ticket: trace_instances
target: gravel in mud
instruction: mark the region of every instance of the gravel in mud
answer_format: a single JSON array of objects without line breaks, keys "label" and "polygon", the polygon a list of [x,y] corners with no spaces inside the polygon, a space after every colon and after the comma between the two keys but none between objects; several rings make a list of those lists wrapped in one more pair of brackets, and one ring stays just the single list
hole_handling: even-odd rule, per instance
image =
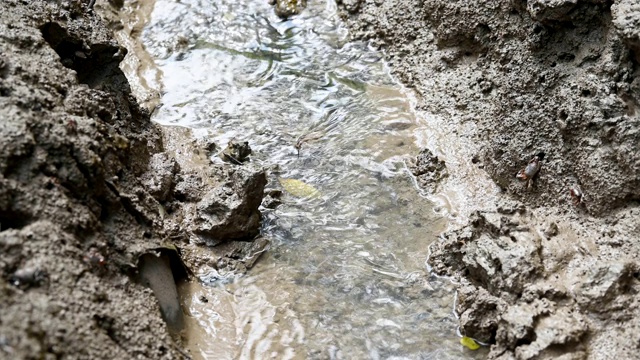
[{"label": "gravel in mud", "polygon": [[[264,173],[257,169],[224,167],[208,168],[208,174],[216,183],[188,182],[199,175],[180,168],[173,156],[164,151],[163,132],[149,120],[149,114],[138,105],[119,66],[127,51],[112,39],[111,32],[87,6],[88,1],[26,1],[7,0],[0,3],[0,171],[0,358],[23,359],[129,359],[133,358],[174,359],[183,357],[184,353],[170,336],[152,292],[136,282],[139,257],[159,249],[175,253],[175,246],[188,248],[190,238],[198,237],[202,242],[218,242],[224,239],[249,239],[257,233],[260,219],[257,209],[262,198]],[[193,221],[199,228],[187,227]]]},{"label": "gravel in mud", "polygon": [[[640,235],[640,123],[636,111],[640,92],[638,76],[640,11],[634,1],[516,1],[408,0],[372,1],[342,0],[343,16],[356,37],[369,39],[386,50],[393,72],[420,95],[419,107],[462,127],[472,123],[476,131],[469,135],[480,150],[470,163],[483,168],[503,191],[492,207],[477,209],[466,225],[447,233],[434,245],[431,263],[437,273],[460,278],[458,310],[463,333],[491,343],[490,359],[636,359],[640,312],[638,307]],[[541,150],[546,155],[531,188],[514,176]]]}]

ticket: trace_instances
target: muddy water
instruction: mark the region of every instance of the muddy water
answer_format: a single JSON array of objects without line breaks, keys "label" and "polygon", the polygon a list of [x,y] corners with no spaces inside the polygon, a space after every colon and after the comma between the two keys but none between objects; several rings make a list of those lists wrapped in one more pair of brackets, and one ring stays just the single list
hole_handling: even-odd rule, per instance
[{"label": "muddy water", "polygon": [[[379,54],[362,43],[349,42],[347,33],[336,16],[333,2],[314,1],[303,14],[289,21],[279,20],[264,0],[248,1],[158,0],[140,37],[154,64],[146,67],[137,83],[159,84],[162,95],[152,118],[160,124],[191,127],[196,135],[210,137],[223,147],[231,138],[249,142],[253,150],[252,162],[269,169],[270,187],[280,188],[278,179],[297,179],[319,190],[320,197],[302,198],[286,193],[283,204],[275,210],[264,209],[263,234],[273,242],[270,249],[247,275],[226,274],[207,268],[197,270],[200,281],[181,287],[189,321],[188,347],[194,358],[213,359],[335,359],[451,359],[477,356],[462,347],[456,334],[456,321],[452,312],[453,290],[449,282],[428,276],[425,265],[429,245],[448,224],[432,202],[419,195],[405,163],[418,152],[414,140],[418,122],[407,93],[390,76]],[[312,140],[304,143],[298,157],[294,145],[301,136]]]}]

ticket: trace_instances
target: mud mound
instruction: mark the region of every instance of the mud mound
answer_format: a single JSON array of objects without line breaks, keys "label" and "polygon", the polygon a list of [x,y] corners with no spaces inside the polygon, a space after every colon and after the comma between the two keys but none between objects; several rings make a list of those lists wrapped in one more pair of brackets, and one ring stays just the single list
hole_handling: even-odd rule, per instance
[{"label": "mud mound", "polygon": [[179,356],[160,316],[155,300],[149,291],[132,282],[127,275],[135,267],[137,255],[147,249],[160,246],[164,236],[157,224],[157,207],[153,209],[151,196],[140,186],[137,178],[147,167],[151,150],[161,148],[160,134],[129,93],[126,79],[117,67],[124,53],[101,24],[79,1],[60,6],[46,2],[3,1],[0,5],[0,52],[2,56],[1,94],[0,157],[0,242],[2,285],[2,313],[0,323],[0,353],[13,358],[40,358],[52,356],[71,358],[175,358]]},{"label": "mud mound", "polygon": [[[191,209],[192,218],[200,219],[202,207],[214,220],[216,240],[245,239],[257,234],[260,218],[259,207],[265,180],[261,170],[208,169],[208,175],[215,176],[226,198],[206,195],[210,209],[200,205],[202,198],[179,198],[176,188],[178,182],[189,177],[163,149],[162,133],[132,96],[127,80],[118,66],[127,51],[112,39],[110,32],[83,1],[48,2],[7,0],[0,4],[0,205],[0,358],[128,359],[132,358],[171,359],[181,358],[184,354],[173,342],[161,317],[158,302],[151,291],[137,283],[139,258],[144,254],[171,253],[171,267],[176,254],[174,244],[184,246],[196,231],[188,227],[181,212]],[[198,191],[208,195],[215,184],[199,184]]]}]

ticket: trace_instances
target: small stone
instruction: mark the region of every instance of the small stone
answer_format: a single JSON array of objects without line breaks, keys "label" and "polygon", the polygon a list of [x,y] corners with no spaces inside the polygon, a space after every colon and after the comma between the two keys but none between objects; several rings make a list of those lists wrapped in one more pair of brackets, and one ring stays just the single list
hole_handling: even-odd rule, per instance
[{"label": "small stone", "polygon": [[38,268],[34,267],[26,267],[17,270],[11,277],[11,283],[15,286],[19,287],[26,288],[34,286],[39,286],[46,280],[47,274],[46,272]]},{"label": "small stone", "polygon": [[285,19],[291,16],[299,14],[306,6],[306,0],[275,0],[275,12],[278,17]]},{"label": "small stone", "polygon": [[419,154],[416,159],[415,165],[410,167],[410,171],[416,176],[421,187],[432,192],[435,192],[439,182],[448,175],[446,169],[445,162],[441,160],[428,149],[423,149]]},{"label": "small stone", "polygon": [[231,140],[223,151],[220,155],[220,157],[223,161],[237,165],[241,165],[248,160],[252,152],[248,142],[239,142],[235,140]]}]

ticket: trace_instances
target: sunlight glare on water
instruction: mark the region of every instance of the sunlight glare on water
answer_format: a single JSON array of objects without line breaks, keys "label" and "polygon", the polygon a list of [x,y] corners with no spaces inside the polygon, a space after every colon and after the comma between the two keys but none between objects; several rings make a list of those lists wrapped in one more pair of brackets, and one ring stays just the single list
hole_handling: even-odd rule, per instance
[{"label": "sunlight glare on water", "polygon": [[[430,202],[418,195],[406,167],[406,160],[418,153],[411,137],[417,121],[404,89],[390,76],[380,53],[361,42],[348,42],[348,34],[337,15],[334,2],[311,2],[303,14],[285,22],[277,18],[265,0],[247,1],[158,0],[141,40],[162,73],[163,95],[152,119],[160,124],[190,127],[213,138],[222,148],[232,138],[251,143],[253,164],[269,169],[269,187],[279,188],[278,178],[299,180],[319,190],[319,198],[299,199],[287,193],[277,210],[264,209],[263,235],[272,241],[271,248],[248,274],[224,282],[210,269],[199,269],[200,283],[187,284],[182,288],[192,320],[188,346],[195,358],[220,359],[459,359],[475,355],[462,348],[455,333],[456,321],[452,313],[453,287],[449,282],[428,275],[424,265],[429,245],[446,226],[445,220],[435,215]],[[304,144],[298,158],[294,145],[301,135],[314,140]]]}]

